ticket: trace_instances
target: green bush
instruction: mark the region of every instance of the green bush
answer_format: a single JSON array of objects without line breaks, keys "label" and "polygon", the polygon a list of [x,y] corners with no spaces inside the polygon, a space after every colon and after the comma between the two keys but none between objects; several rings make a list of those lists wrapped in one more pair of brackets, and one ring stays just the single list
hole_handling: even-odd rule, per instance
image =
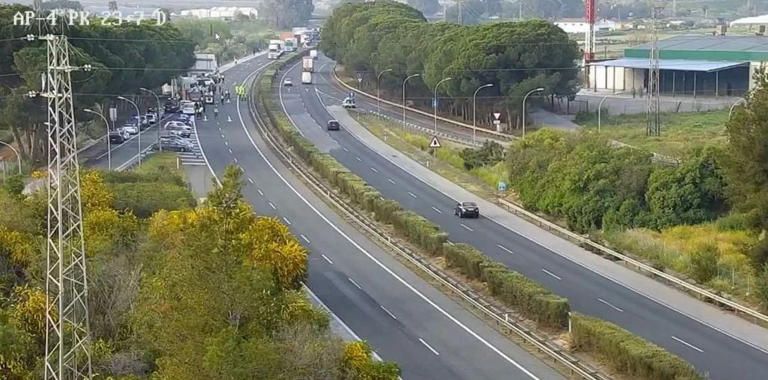
[{"label": "green bush", "polygon": [[11,175],[5,179],[2,183],[3,189],[8,193],[12,195],[17,196],[21,195],[25,187],[24,178],[20,175]]},{"label": "green bush", "polygon": [[709,243],[701,247],[691,255],[691,272],[695,280],[700,283],[704,283],[709,281],[718,275],[718,259],[720,256],[719,248],[713,243]]},{"label": "green bush", "polygon": [[482,265],[491,262],[483,253],[471,246],[463,243],[454,244],[448,243],[443,244],[443,254],[449,267],[457,268],[465,275],[473,279],[480,279],[482,275]]},{"label": "green bush", "polygon": [[637,378],[660,380],[703,380],[702,376],[687,362],[657,346],[611,323],[574,313],[571,317],[571,331],[572,347],[576,350],[587,352],[600,356],[615,370],[620,373]]},{"label": "green bush", "polygon": [[525,316],[543,325],[558,328],[564,328],[567,324],[570,307],[567,299],[556,295],[540,285],[518,273],[498,264],[494,265],[481,265],[482,271],[481,278],[487,283],[492,294],[506,304],[514,307]]},{"label": "green bush", "polygon": [[182,187],[166,183],[153,183],[137,182],[135,183],[124,183],[114,184],[110,186],[115,195],[115,201],[113,207],[118,210],[131,210],[135,216],[142,218],[148,218],[157,211],[162,210],[176,210],[194,207],[196,202],[192,194],[186,187]]}]

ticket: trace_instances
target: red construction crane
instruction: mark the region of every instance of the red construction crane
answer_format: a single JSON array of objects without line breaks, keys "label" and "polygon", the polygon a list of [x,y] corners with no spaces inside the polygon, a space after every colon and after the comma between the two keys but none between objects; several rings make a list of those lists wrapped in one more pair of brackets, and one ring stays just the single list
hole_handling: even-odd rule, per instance
[{"label": "red construction crane", "polygon": [[595,52],[595,32],[596,10],[596,0],[585,0],[585,19],[588,25],[588,27],[585,38],[584,53],[584,70],[586,82],[585,85],[589,87],[589,63],[594,60]]}]

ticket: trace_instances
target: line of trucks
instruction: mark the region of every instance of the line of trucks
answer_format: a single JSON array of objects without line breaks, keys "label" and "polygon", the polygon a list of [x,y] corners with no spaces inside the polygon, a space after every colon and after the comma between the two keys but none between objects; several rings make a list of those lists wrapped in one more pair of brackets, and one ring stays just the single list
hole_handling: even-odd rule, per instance
[{"label": "line of trucks", "polygon": [[314,50],[310,50],[309,56],[304,57],[302,61],[302,84],[312,84],[312,74],[314,71],[314,64],[318,54],[316,50],[312,49]]}]

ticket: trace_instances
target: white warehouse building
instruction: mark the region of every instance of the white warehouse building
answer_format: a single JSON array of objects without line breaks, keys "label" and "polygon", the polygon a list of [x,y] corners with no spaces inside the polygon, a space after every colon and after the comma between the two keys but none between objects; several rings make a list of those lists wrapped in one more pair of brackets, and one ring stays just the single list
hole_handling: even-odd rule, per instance
[{"label": "white warehouse building", "polygon": [[[554,24],[562,29],[569,34],[586,34],[589,30],[589,24],[582,19],[564,19],[559,21],[554,22]],[[619,27],[616,22],[606,19],[602,19],[595,22],[595,31],[599,32],[602,31],[614,31]]]}]

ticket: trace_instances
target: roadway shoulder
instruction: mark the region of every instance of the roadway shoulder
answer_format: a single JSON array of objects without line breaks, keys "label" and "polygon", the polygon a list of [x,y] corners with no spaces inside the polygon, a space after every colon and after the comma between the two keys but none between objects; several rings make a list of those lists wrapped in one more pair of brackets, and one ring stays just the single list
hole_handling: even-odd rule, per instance
[{"label": "roadway shoulder", "polygon": [[710,305],[625,267],[596,255],[513,214],[491,202],[484,200],[446,179],[403,154],[379,139],[354,119],[342,107],[332,106],[327,109],[345,128],[354,137],[383,158],[402,168],[416,178],[452,199],[457,201],[470,200],[476,201],[483,211],[483,215],[505,228],[515,232],[559,255],[600,275],[682,314],[753,346],[768,353],[768,335],[764,328]]}]

